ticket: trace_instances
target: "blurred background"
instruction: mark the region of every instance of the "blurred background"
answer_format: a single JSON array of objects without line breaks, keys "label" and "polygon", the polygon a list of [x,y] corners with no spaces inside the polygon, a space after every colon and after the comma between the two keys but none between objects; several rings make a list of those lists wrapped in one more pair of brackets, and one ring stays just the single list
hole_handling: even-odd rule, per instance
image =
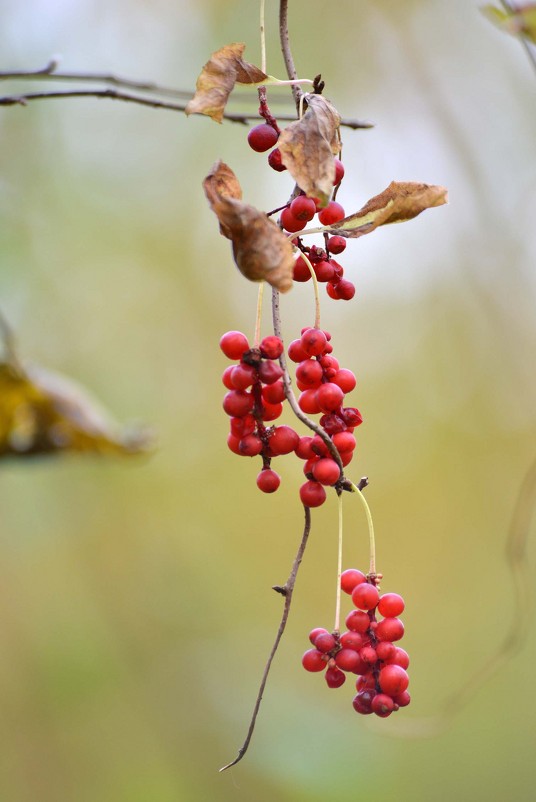
[{"label": "blurred background", "polygon": [[[226,329],[253,331],[257,288],[240,277],[203,195],[200,181],[220,156],[235,169],[248,201],[265,210],[285,203],[293,184],[247,147],[245,127],[107,100],[50,100],[0,111],[0,308],[14,330],[21,357],[68,375],[91,389],[121,421],[146,421],[158,432],[158,450],[150,457],[102,460],[76,456],[2,463],[0,477],[0,798],[9,802],[168,802],[174,800],[341,801],[373,795],[376,800],[532,800],[534,783],[534,629],[501,671],[478,685],[465,706],[438,734],[427,734],[426,717],[441,714],[445,700],[461,691],[499,645],[515,614],[513,585],[503,548],[520,485],[535,456],[536,76],[519,43],[495,29],[479,12],[480,3],[463,0],[340,0],[334,4],[290,0],[290,28],[297,69],[306,78],[322,72],[327,94],[343,115],[375,121],[374,131],[344,131],[346,176],[338,198],[351,213],[394,180],[443,184],[450,189],[450,205],[350,243],[340,259],[358,291],[350,303],[324,301],[323,318],[341,363],[359,377],[352,399],[365,416],[350,477],[368,476],[384,588],[406,597],[404,647],[410,652],[412,705],[389,719],[370,721],[353,713],[350,683],[336,693],[299,665],[311,627],[332,625],[335,600],[337,517],[335,497],[314,513],[312,535],[297,583],[289,624],[271,673],[250,753],[236,769],[217,774],[242,743],[265,661],[279,622],[282,601],[270,588],[285,581],[301,534],[303,512],[297,497],[302,465],[288,456],[277,460],[283,486],[269,497],[254,486],[259,466],[228,452],[221,374],[227,364],[217,344]],[[63,70],[112,72],[188,90],[212,51],[233,40],[247,42],[246,57],[259,64],[258,3],[245,0],[2,0],[2,70],[37,69],[61,53]],[[367,526],[357,499],[345,498],[345,567],[367,568]],[[299,285],[281,301],[285,337],[290,340],[314,318],[311,285]],[[268,72],[285,77],[278,42],[276,1],[267,0]],[[2,94],[17,94],[46,85],[2,82]],[[256,109],[256,93],[240,89],[236,109]],[[526,572],[534,580],[534,549],[530,539]]]}]

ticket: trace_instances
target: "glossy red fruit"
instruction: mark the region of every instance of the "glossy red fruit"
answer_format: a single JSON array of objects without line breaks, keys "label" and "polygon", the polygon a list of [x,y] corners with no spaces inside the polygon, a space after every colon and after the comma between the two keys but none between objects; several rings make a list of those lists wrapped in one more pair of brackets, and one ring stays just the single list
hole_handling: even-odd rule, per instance
[{"label": "glossy red fruit", "polygon": [[249,413],[255,403],[252,395],[243,391],[237,390],[231,390],[224,396],[223,403],[223,407],[226,413],[232,417],[241,417]]},{"label": "glossy red fruit", "polygon": [[316,398],[317,389],[309,389],[302,392],[298,399],[298,404],[301,410],[307,414],[317,414],[321,411]]},{"label": "glossy red fruit", "polygon": [[327,659],[322,653],[315,649],[312,649],[305,652],[302,658],[302,665],[307,671],[314,672],[324,671]]},{"label": "glossy red fruit", "polygon": [[322,412],[328,413],[339,409],[344,398],[344,392],[338,385],[328,382],[326,382],[319,387],[316,392],[316,400],[319,407]]},{"label": "glossy red fruit", "polygon": [[335,666],[327,668],[325,675],[325,679],[327,684],[329,688],[337,688],[342,686],[346,680],[346,676],[343,671]]},{"label": "glossy red fruit", "polygon": [[325,226],[331,225],[341,220],[345,217],[345,211],[341,204],[340,204],[335,201],[330,201],[326,207],[319,212],[318,217],[320,223]]},{"label": "glossy red fruit", "polygon": [[224,354],[230,359],[236,360],[240,359],[245,352],[249,350],[249,344],[246,336],[242,332],[236,331],[229,331],[222,335],[219,345]]},{"label": "glossy red fruit", "polygon": [[337,295],[339,299],[344,300],[350,300],[354,297],[355,293],[355,287],[353,283],[345,279],[341,279],[336,286],[337,288]]},{"label": "glossy red fruit", "polygon": [[229,365],[225,370],[222,375],[222,381],[225,387],[230,390],[236,389],[234,385],[231,380],[231,372],[235,369],[236,365]]},{"label": "glossy red fruit", "polygon": [[370,665],[374,665],[377,661],[377,654],[375,649],[372,646],[368,645],[361,648],[359,652],[359,655],[362,661]]},{"label": "glossy red fruit", "polygon": [[272,493],[276,491],[280,485],[280,477],[276,472],[270,469],[265,469],[258,474],[256,482],[259,489],[265,493]]},{"label": "glossy red fruit", "polygon": [[327,653],[333,650],[336,645],[336,641],[332,634],[328,633],[320,633],[315,639],[314,644],[315,648],[323,653]]},{"label": "glossy red fruit", "polygon": [[312,644],[314,646],[316,638],[317,637],[321,634],[329,634],[328,630],[324,628],[313,628],[315,629],[311,630],[308,636],[309,640]]},{"label": "glossy red fruit", "polygon": [[345,622],[348,629],[352,631],[358,632],[363,634],[367,632],[370,627],[370,618],[366,612],[359,610],[353,610],[348,615]]},{"label": "glossy red fruit", "polygon": [[258,376],[264,384],[273,384],[283,376],[283,371],[280,365],[272,360],[263,360],[258,369]]},{"label": "glossy red fruit", "polygon": [[363,419],[361,414],[357,408],[343,408],[340,414],[345,423],[349,427],[356,427],[362,423]]},{"label": "glossy red fruit", "polygon": [[309,480],[300,487],[300,498],[304,506],[309,507],[317,507],[322,505],[326,499],[326,492],[323,486],[317,482]]},{"label": "glossy red fruit", "polygon": [[358,653],[352,649],[348,649],[342,648],[335,656],[335,662],[338,667],[344,671],[353,671],[358,667],[360,660]]},{"label": "glossy red fruit", "polygon": [[266,123],[262,123],[252,128],[248,133],[248,143],[253,150],[257,152],[264,152],[270,150],[276,143],[279,137],[279,135],[275,129]]},{"label": "glossy red fruit", "polygon": [[278,418],[282,414],[283,408],[282,403],[273,404],[265,402],[263,402],[262,409],[262,419],[266,422],[274,420]]},{"label": "glossy red fruit", "polygon": [[342,253],[346,248],[347,243],[345,238],[336,234],[328,239],[327,245],[329,252],[336,255]]},{"label": "glossy red fruit", "polygon": [[392,713],[395,708],[395,703],[391,697],[385,694],[376,694],[371,703],[372,712],[381,717],[388,717]]},{"label": "glossy red fruit", "polygon": [[357,694],[354,698],[352,703],[355,710],[359,713],[365,715],[372,713],[372,702],[377,692],[372,688],[367,688]]},{"label": "glossy red fruit", "polygon": [[381,596],[378,605],[378,610],[383,617],[394,617],[398,616],[403,612],[405,605],[403,598],[399,594],[393,593],[386,593]]},{"label": "glossy red fruit", "polygon": [[403,693],[397,695],[394,699],[395,703],[400,707],[408,706],[411,700],[410,694],[406,691],[401,692]]},{"label": "glossy red fruit", "polygon": [[270,167],[276,171],[281,172],[287,169],[285,165],[283,165],[281,157],[281,153],[279,149],[275,148],[268,156],[268,163]]},{"label": "glossy red fruit", "polygon": [[308,359],[309,356],[304,349],[302,344],[301,339],[295,339],[289,344],[287,353],[290,359],[294,362],[298,363]]},{"label": "glossy red fruit", "polygon": [[341,634],[340,639],[340,643],[342,647],[348,649],[352,649],[357,652],[364,646],[364,640],[363,635],[357,632],[352,631],[348,631]]},{"label": "glossy red fruit", "polygon": [[335,272],[333,266],[328,260],[323,260],[314,264],[314,268],[315,274],[319,282],[323,283],[331,281],[335,277]]},{"label": "glossy red fruit", "polygon": [[351,594],[356,586],[366,581],[366,576],[360,571],[356,569],[347,569],[341,573],[340,584],[341,588],[346,594]]},{"label": "glossy red fruit", "polygon": [[384,641],[377,643],[376,648],[378,659],[386,662],[391,660],[395,655],[396,651],[396,647],[391,643],[387,641]]},{"label": "glossy red fruit", "polygon": [[255,418],[250,413],[242,417],[235,417],[231,418],[230,423],[231,433],[240,439],[254,432],[256,427],[256,423]]},{"label": "glossy red fruit", "polygon": [[274,360],[279,358],[283,352],[284,348],[282,340],[275,335],[270,335],[263,338],[260,343],[260,347],[261,355],[265,358]]},{"label": "glossy red fruit", "polygon": [[242,438],[239,443],[239,451],[241,455],[251,457],[257,456],[263,450],[263,444],[259,436],[254,434],[249,434]]},{"label": "glossy red fruit", "polygon": [[300,437],[299,442],[295,449],[296,455],[301,459],[307,460],[313,458],[315,455],[311,448],[311,445],[313,438],[309,436]]},{"label": "glossy red fruit", "polygon": [[303,195],[300,195],[292,200],[290,206],[290,210],[297,219],[308,222],[313,218],[316,213],[316,205],[314,200]]},{"label": "glossy red fruit", "polygon": [[334,186],[340,183],[345,173],[344,165],[342,163],[337,157],[334,160],[335,167],[335,171]]},{"label": "glossy red fruit", "polygon": [[333,434],[332,439],[333,443],[339,452],[340,453],[352,452],[356,445],[356,441],[354,436],[351,432],[344,431]]},{"label": "glossy red fruit", "polygon": [[294,264],[293,271],[293,280],[300,282],[305,282],[311,279],[311,273],[308,265],[301,256],[296,259]]},{"label": "glossy red fruit", "polygon": [[401,694],[407,689],[409,682],[409,678],[407,673],[400,665],[390,664],[380,670],[378,677],[379,684],[382,691],[390,696],[395,697]]},{"label": "glossy red fruit", "polygon": [[330,457],[320,458],[313,466],[312,471],[314,479],[324,485],[334,485],[340,479],[340,469],[337,463]]},{"label": "glossy red fruit", "polygon": [[347,369],[339,369],[330,380],[333,383],[339,386],[343,391],[346,394],[352,391],[356,385],[356,378],[353,372]]},{"label": "glossy red fruit", "polygon": [[237,455],[241,455],[239,448],[240,438],[230,433],[227,438],[227,444],[230,450]]},{"label": "glossy red fruit", "polygon": [[299,443],[300,438],[297,432],[290,427],[285,425],[282,425],[275,428],[269,440],[270,451],[275,455],[283,455],[293,452]]},{"label": "glossy red fruit", "polygon": [[282,380],[279,380],[271,384],[264,386],[261,392],[263,401],[273,405],[281,403],[285,400],[285,388]]},{"label": "glossy red fruit", "polygon": [[376,631],[376,636],[378,640],[391,642],[399,640],[404,636],[404,627],[403,623],[399,618],[393,617],[388,617],[379,622]]},{"label": "glossy red fruit", "polygon": [[289,206],[281,212],[280,220],[281,224],[285,230],[292,233],[300,231],[306,227],[306,221],[295,217]]},{"label": "glossy red fruit", "polygon": [[255,370],[252,366],[244,364],[240,364],[233,367],[230,376],[231,382],[234,389],[244,390],[251,386],[255,381],[257,377],[257,374]]},{"label": "glossy red fruit", "polygon": [[387,662],[391,664],[397,665],[404,669],[408,668],[410,662],[408,653],[403,649],[399,647],[395,647],[395,652],[393,656],[389,658]]},{"label": "glossy red fruit", "polygon": [[375,608],[378,602],[379,596],[377,588],[373,585],[369,583],[362,583],[356,587],[352,593],[352,601],[356,607],[362,610],[371,610]]},{"label": "glossy red fruit", "polygon": [[306,328],[301,337],[301,342],[303,349],[308,356],[316,356],[322,353],[327,343],[327,339],[324,333],[321,329],[313,328]]}]

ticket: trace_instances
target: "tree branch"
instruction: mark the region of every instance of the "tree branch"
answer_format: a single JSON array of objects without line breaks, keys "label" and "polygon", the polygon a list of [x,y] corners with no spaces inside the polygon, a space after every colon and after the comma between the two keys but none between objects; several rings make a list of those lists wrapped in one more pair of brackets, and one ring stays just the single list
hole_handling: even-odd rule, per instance
[{"label": "tree branch", "polygon": [[244,756],[250,744],[271,665],[285,629],[290,609],[293,592],[299,567],[303,557],[311,527],[311,517],[309,508],[304,506],[305,520],[303,533],[293,565],[288,579],[284,586],[274,586],[274,590],[284,596],[285,600],[283,612],[275,640],[269,655],[262,677],[246,738],[241,746],[235,759],[221,768],[221,772],[237,764]]},{"label": "tree branch", "polygon": [[[280,32],[280,42],[286,69],[289,80],[294,80],[298,77],[291,50],[288,29],[288,0],[280,0],[279,26]],[[292,90],[297,110],[299,109],[300,99],[302,92],[298,85],[294,84]]]}]

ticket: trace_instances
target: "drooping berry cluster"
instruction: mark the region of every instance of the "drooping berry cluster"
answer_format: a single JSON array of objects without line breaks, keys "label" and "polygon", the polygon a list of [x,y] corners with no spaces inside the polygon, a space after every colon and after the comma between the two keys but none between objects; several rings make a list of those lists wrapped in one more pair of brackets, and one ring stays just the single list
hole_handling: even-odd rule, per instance
[{"label": "drooping berry cluster", "polygon": [[[341,589],[351,595],[355,607],[346,618],[347,631],[329,633],[326,629],[318,628],[311,631],[309,638],[314,648],[305,652],[301,663],[307,671],[316,672],[325,671],[325,678],[329,688],[336,688],[345,684],[347,672],[357,675],[356,685],[357,693],[352,701],[355,711],[364,715],[373,713],[384,718],[410,703],[410,695],[407,690],[409,679],[407,672],[409,658],[406,652],[394,644],[404,635],[404,625],[398,617],[403,611],[405,606],[402,597],[395,593],[387,593],[380,596],[376,583],[377,577],[368,577],[356,569],[348,569],[341,574]],[[382,616],[382,620],[377,621],[376,612]]]},{"label": "drooping berry cluster", "polygon": [[280,485],[280,476],[270,468],[273,457],[293,453],[305,461],[304,472],[307,480],[299,490],[302,503],[310,507],[320,506],[326,499],[325,486],[335,486],[341,477],[340,467],[329,450],[329,438],[339,452],[342,465],[346,466],[352,459],[356,443],[353,431],[363,420],[356,407],[343,407],[344,396],[356,386],[355,376],[350,370],[340,369],[339,363],[332,355],[331,334],[320,329],[304,328],[299,339],[290,343],[288,350],[289,358],[296,363],[296,383],[301,393],[297,402],[305,414],[321,414],[320,424],[326,435],[326,440],[319,435],[300,437],[293,427],[265,425],[281,416],[286,396],[282,368],[277,362],[283,351],[283,342],[276,336],[265,337],[256,348],[250,348],[247,338],[242,332],[230,331],[223,335],[220,341],[220,348],[227,357],[239,363],[226,368],[221,379],[228,391],[223,400],[224,411],[232,418],[227,444],[233,452],[242,456],[262,456],[263,468],[257,478],[257,486],[264,492],[274,492]]},{"label": "drooping berry cluster", "polygon": [[[318,281],[325,283],[328,296],[334,300],[349,300],[355,296],[355,285],[343,277],[343,267],[331,257],[342,253],[346,247],[346,239],[341,236],[330,236],[325,235],[325,249],[305,246],[298,237],[294,244],[308,257]],[[345,210],[341,204],[332,199],[323,208],[318,199],[308,197],[302,192],[288,202],[281,212],[280,219],[280,226],[291,234],[301,232],[318,214],[318,223],[323,226],[333,225],[345,217]],[[280,131],[274,118],[267,114],[267,122],[258,125],[249,130],[248,139],[251,148],[258,152],[264,152],[272,148],[279,138]],[[294,281],[305,282],[311,278],[309,267],[302,256],[297,257],[294,268]],[[269,153],[268,162],[273,169],[280,172],[286,169],[282,163],[280,150],[276,148]],[[334,158],[334,178],[333,187],[338,188],[345,174],[344,166],[338,158]]]}]

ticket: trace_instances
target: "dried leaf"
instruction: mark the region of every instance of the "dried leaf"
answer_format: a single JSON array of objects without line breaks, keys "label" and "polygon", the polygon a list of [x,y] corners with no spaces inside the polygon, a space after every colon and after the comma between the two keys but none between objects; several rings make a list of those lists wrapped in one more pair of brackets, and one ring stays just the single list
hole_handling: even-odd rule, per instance
[{"label": "dried leaf", "polygon": [[146,450],[149,444],[147,433],[139,431],[121,431],[94,399],[78,385],[65,377],[34,366],[24,368],[17,362],[5,361],[0,363],[0,458],[14,456],[23,457],[66,452],[89,452],[101,454],[131,454]]},{"label": "dried leaf", "polygon": [[243,61],[242,57],[245,47],[244,43],[235,43],[225,46],[212,54],[210,59],[204,66],[196,82],[196,91],[193,98],[188,102],[185,110],[187,115],[195,113],[207,115],[221,124],[227,101],[236,83],[247,84],[255,84],[262,83],[268,76],[255,66],[247,62]]},{"label": "dried leaf", "polygon": [[426,209],[447,203],[447,191],[445,187],[409,182],[393,182],[382,193],[370,199],[362,209],[351,215],[326,228],[330,234],[336,234],[350,238],[356,238],[369,233],[382,225],[410,220]]},{"label": "dried leaf", "polygon": [[217,162],[203,183],[206,196],[220,223],[220,232],[232,241],[234,259],[241,273],[247,278],[253,281],[265,280],[283,293],[292,287],[293,263],[293,251],[291,243],[278,226],[262,212],[241,201],[241,190],[239,195],[233,194],[240,190],[240,186],[232,170],[224,162]]},{"label": "dried leaf", "polygon": [[334,157],[341,151],[338,133],[341,117],[332,104],[321,95],[306,94],[308,107],[302,119],[290,124],[282,131],[277,144],[283,162],[300,188],[310,197],[317,198],[325,205],[328,201],[332,191],[335,174]]},{"label": "dried leaf", "polygon": [[531,42],[536,43],[536,4],[530,3],[525,5],[516,7],[516,9],[508,12],[491,5],[484,6],[481,10],[484,15],[504,31],[517,36],[521,35],[530,40]]}]

